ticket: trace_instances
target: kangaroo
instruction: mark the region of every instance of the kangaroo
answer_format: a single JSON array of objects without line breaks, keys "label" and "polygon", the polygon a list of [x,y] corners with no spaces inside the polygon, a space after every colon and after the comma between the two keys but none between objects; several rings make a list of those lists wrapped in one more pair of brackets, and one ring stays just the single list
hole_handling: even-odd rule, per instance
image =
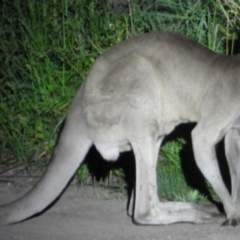
[{"label": "kangaroo", "polygon": [[[212,214],[202,207],[195,204],[183,202],[161,202],[157,194],[156,167],[159,149],[164,138],[179,124],[185,122],[198,122],[191,135],[196,162],[200,170],[215,190],[222,202],[226,215],[224,225],[237,225],[240,221],[240,145],[239,141],[240,133],[240,57],[217,54],[185,36],[177,33],[163,32],[152,32],[131,38],[112,47],[96,59],[88,75],[75,96],[68,112],[65,124],[53,153],[49,166],[40,180],[27,194],[15,201],[0,207],[0,224],[7,224],[17,223],[41,212],[57,198],[81,164],[90,147],[94,144],[102,157],[108,161],[116,161],[121,152],[132,150],[135,156],[136,170],[135,186],[130,197],[130,206],[128,210],[135,224],[150,225],[170,224],[180,222],[203,223],[213,218]],[[232,183],[232,193],[228,192],[223,182],[215,154],[215,146],[224,136],[227,159],[229,163]]]}]

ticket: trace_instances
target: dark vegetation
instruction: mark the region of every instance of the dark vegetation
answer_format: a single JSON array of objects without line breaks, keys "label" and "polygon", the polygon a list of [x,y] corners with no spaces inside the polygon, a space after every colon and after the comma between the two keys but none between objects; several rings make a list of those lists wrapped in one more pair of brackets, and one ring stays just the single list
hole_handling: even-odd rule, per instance
[{"label": "dark vegetation", "polygon": [[[146,1],[142,0],[103,1],[99,0],[14,0],[10,1],[1,0],[0,17],[0,128],[0,168],[8,168],[20,163],[26,166],[33,165],[41,168],[45,166],[50,156],[60,128],[64,120],[69,105],[77,89],[87,74],[89,69],[97,56],[110,46],[140,33],[158,30],[166,30],[184,33],[214,51],[227,54],[239,53],[239,1],[233,0],[209,0],[205,1],[157,0]],[[161,160],[157,168],[159,181],[161,182],[161,195],[166,198],[171,199],[196,201],[205,199],[199,192],[211,191],[203,180],[201,175],[197,170],[192,153],[190,137],[190,131],[193,125],[179,127],[166,141],[159,156]],[[121,190],[125,188],[124,178],[128,179],[133,177],[134,162],[131,153],[127,153],[116,163],[107,163],[102,160],[97,162],[93,160],[100,157],[94,148],[89,154],[88,159],[76,175],[78,180],[82,183],[94,182],[100,180],[101,184],[114,187]],[[224,173],[226,177],[229,186],[228,175]],[[220,157],[225,155],[221,152]]]}]

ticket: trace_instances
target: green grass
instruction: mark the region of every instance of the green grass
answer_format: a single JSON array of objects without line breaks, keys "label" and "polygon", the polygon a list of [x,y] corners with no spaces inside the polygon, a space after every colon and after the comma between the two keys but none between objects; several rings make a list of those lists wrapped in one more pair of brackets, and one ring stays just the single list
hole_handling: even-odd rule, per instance
[{"label": "green grass", "polygon": [[182,173],[182,169],[180,161],[180,157],[179,154],[183,147],[186,142],[182,139],[176,139],[176,140],[168,142],[161,148],[161,153],[159,156],[159,161],[157,167],[157,171],[158,191],[160,196],[169,200],[188,201],[194,202],[201,201],[206,201],[206,197],[203,196],[198,190],[190,188],[187,184],[184,177]]},{"label": "green grass", "polygon": [[[28,0],[24,1],[16,0],[9,1],[3,0],[0,10],[0,61],[1,65],[0,74],[1,87],[0,92],[0,166],[7,166],[24,160],[34,164],[49,159],[60,128],[71,100],[97,56],[101,54],[106,48],[135,35],[156,30],[176,31],[186,34],[214,51],[231,54],[234,48],[234,41],[239,31],[239,1],[230,0],[184,1],[171,0],[131,1],[129,5],[119,13],[110,9],[104,1],[94,0],[76,0],[72,1],[64,0]],[[168,198],[190,194],[195,195],[185,184],[179,168],[179,160],[176,153],[179,149],[179,142],[173,142],[163,149],[163,159],[158,168],[161,185],[164,195]],[[124,177],[120,170],[110,171],[108,182],[115,182],[111,179]],[[79,180],[84,181],[89,174],[85,166],[77,174]],[[179,183],[178,189],[173,188]],[[125,185],[121,183],[120,188]]]}]

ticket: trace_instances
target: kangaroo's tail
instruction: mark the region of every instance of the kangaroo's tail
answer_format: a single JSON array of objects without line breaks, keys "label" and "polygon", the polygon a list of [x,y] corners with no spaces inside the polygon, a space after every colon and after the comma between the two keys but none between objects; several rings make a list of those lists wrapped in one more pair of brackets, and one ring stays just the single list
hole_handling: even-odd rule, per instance
[{"label": "kangaroo's tail", "polygon": [[24,220],[36,214],[41,212],[49,206],[61,193],[84,159],[87,152],[92,144],[92,141],[87,136],[86,124],[84,124],[84,120],[80,118],[81,114],[79,111],[70,111],[67,119],[56,146],[50,163],[45,173],[39,181],[27,194],[13,202],[5,205],[0,206],[0,224],[3,225],[19,222]]}]

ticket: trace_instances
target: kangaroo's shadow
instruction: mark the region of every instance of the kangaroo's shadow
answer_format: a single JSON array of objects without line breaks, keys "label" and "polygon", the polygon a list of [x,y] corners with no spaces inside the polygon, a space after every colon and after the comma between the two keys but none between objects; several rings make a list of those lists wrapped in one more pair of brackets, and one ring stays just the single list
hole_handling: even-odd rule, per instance
[{"label": "kangaroo's shadow", "polygon": [[93,178],[99,181],[106,179],[108,177],[111,170],[120,169],[122,169],[124,173],[128,196],[131,192],[134,187],[135,181],[135,160],[134,155],[132,151],[121,153],[119,159],[116,161],[112,161],[114,162],[104,160],[96,149],[94,145],[90,148],[90,149],[84,161],[88,168],[89,172]]}]

